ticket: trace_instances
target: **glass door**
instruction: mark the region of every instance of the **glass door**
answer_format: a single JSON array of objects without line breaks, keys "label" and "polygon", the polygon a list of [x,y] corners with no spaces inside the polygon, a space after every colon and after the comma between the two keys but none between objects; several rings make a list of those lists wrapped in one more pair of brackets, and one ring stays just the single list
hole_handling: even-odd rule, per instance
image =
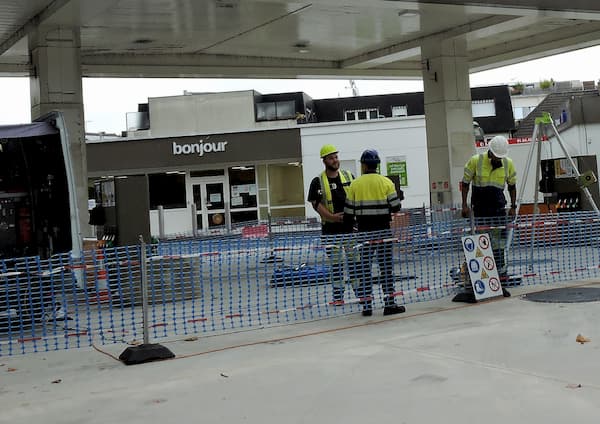
[{"label": "glass door", "polygon": [[196,207],[196,220],[198,230],[209,229],[216,227],[220,227],[226,224],[225,215],[226,211],[225,206],[225,184],[223,180],[217,181],[196,181],[192,180],[191,188],[193,201]]}]

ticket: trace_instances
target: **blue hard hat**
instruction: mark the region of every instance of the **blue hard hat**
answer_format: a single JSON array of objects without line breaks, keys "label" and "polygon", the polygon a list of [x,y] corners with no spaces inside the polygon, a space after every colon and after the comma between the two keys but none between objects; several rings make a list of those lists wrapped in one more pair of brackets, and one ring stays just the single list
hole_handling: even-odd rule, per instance
[{"label": "blue hard hat", "polygon": [[377,151],[373,149],[368,149],[363,152],[361,156],[360,161],[361,163],[370,164],[378,164],[381,162]]}]

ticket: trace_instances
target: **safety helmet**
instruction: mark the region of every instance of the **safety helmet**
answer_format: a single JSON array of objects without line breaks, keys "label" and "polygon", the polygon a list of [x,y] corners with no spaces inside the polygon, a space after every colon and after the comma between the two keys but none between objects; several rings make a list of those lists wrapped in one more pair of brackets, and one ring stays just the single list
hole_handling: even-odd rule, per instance
[{"label": "safety helmet", "polygon": [[503,158],[507,157],[508,153],[508,147],[509,149],[508,140],[503,136],[500,135],[493,137],[489,144],[489,149],[492,153],[492,154],[498,158]]},{"label": "safety helmet", "polygon": [[323,145],[320,151],[320,157],[323,158],[329,155],[334,153],[338,153],[338,150],[334,145],[330,144],[325,144],[327,145]]},{"label": "safety helmet", "polygon": [[368,149],[363,152],[361,156],[360,161],[362,163],[368,164],[375,165],[380,163],[380,159],[377,151],[372,149]]}]

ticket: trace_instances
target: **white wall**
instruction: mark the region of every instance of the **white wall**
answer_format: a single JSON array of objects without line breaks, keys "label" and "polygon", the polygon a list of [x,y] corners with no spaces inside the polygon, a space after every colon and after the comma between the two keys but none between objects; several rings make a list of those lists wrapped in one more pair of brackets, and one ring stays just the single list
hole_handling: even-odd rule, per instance
[{"label": "white wall", "polygon": [[[360,170],[359,160],[363,151],[369,148],[376,149],[379,153],[382,160],[381,169],[384,175],[386,168],[386,157],[395,156],[405,156],[407,164],[407,174],[408,186],[402,188],[406,199],[402,203],[402,207],[417,207],[430,204],[429,195],[429,178],[426,142],[425,120],[423,116],[413,116],[404,118],[383,119],[374,121],[363,121],[310,124],[301,126],[301,136],[304,188],[304,194],[306,199],[311,180],[324,169],[322,161],[319,156],[320,147],[324,144],[334,144],[339,150],[340,161],[354,161],[357,170]],[[318,216],[312,207],[307,207],[307,216],[313,217]]]},{"label": "white wall", "polygon": [[[360,169],[359,159],[363,150],[370,148],[378,150],[382,159],[381,169],[386,170],[385,158],[391,156],[406,156],[409,186],[403,188],[405,196],[403,207],[419,207],[424,204],[429,206],[429,179],[425,123],[424,116],[379,120],[375,121],[345,122],[301,126],[301,136],[304,188],[306,197],[311,180],[323,170],[322,160],[318,157],[321,145],[329,143],[334,144],[340,151],[339,155],[342,162],[351,161]],[[525,181],[525,187],[522,199],[523,203],[533,203],[539,181],[535,179],[537,152],[537,146],[533,153],[529,169],[526,169],[528,155],[532,145],[529,143],[510,145],[509,155],[513,160],[517,173],[517,194]],[[581,128],[574,128],[561,134],[571,155],[592,154],[591,151],[600,152],[600,125],[594,126],[588,125],[587,130],[588,139],[594,140],[589,145],[589,152],[575,149],[574,145],[580,143],[575,136],[581,132]],[[556,140],[542,143],[541,159],[564,156]],[[307,207],[307,216],[318,216],[311,207]],[[482,148],[477,150],[484,153],[488,148]],[[506,191],[507,202],[511,199]],[[540,193],[539,202],[544,201]]]},{"label": "white wall", "polygon": [[[548,93],[539,93],[541,94],[529,95],[519,95],[511,96],[512,107],[515,119],[520,120],[524,119],[530,112],[544,100]],[[527,109],[523,112],[523,107]]]},{"label": "white wall", "polygon": [[[165,234],[169,235],[178,234],[190,234],[193,230],[193,224],[191,212],[191,208],[178,208],[176,209],[164,209],[164,218]],[[159,236],[159,227],[158,210],[150,210],[150,232],[152,236]]]},{"label": "white wall", "polygon": [[519,95],[511,96],[511,102],[513,108],[522,107],[534,107],[536,106],[547,97],[548,93],[540,93],[542,94],[530,95]]},{"label": "white wall", "polygon": [[[568,146],[568,152],[574,151],[576,155],[589,155],[594,154],[598,155],[600,152],[600,124],[587,124],[585,125],[579,125],[569,128],[561,133],[561,137]],[[560,150],[559,145],[556,149]]]},{"label": "white wall", "polygon": [[243,91],[219,93],[201,93],[167,97],[149,98],[149,108],[151,127],[150,131],[152,137],[168,137],[198,134],[234,132],[244,130],[282,128],[296,127],[296,120],[289,120],[262,122],[255,122],[254,99],[254,91],[249,91]]}]

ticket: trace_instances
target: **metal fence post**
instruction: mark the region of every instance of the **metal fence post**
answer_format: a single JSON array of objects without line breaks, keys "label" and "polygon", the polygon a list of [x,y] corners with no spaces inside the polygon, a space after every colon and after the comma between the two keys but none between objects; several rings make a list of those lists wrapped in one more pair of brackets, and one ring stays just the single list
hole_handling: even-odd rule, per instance
[{"label": "metal fence post", "polygon": [[159,344],[149,344],[148,319],[148,303],[147,268],[146,264],[147,258],[146,245],[142,235],[139,235],[140,247],[140,263],[141,281],[142,307],[143,344],[126,348],[118,358],[127,365],[130,365],[153,361],[173,358],[175,355],[167,348]]},{"label": "metal fence post", "polygon": [[267,240],[270,251],[269,255],[265,256],[261,261],[263,263],[269,263],[280,262],[283,260],[275,255],[274,245],[274,241],[272,227],[272,216],[269,210],[267,217],[268,221],[267,226],[268,229]]},{"label": "metal fence post", "polygon": [[268,230],[269,240],[272,241],[272,236],[271,238],[272,230],[272,218],[270,210],[267,215],[268,223]]},{"label": "metal fence post", "polygon": [[147,263],[146,265],[147,257],[146,244],[143,239],[142,235],[139,236],[140,246],[140,260],[141,282],[142,308],[143,339],[143,344],[149,344],[148,323],[148,297],[147,274]]}]

